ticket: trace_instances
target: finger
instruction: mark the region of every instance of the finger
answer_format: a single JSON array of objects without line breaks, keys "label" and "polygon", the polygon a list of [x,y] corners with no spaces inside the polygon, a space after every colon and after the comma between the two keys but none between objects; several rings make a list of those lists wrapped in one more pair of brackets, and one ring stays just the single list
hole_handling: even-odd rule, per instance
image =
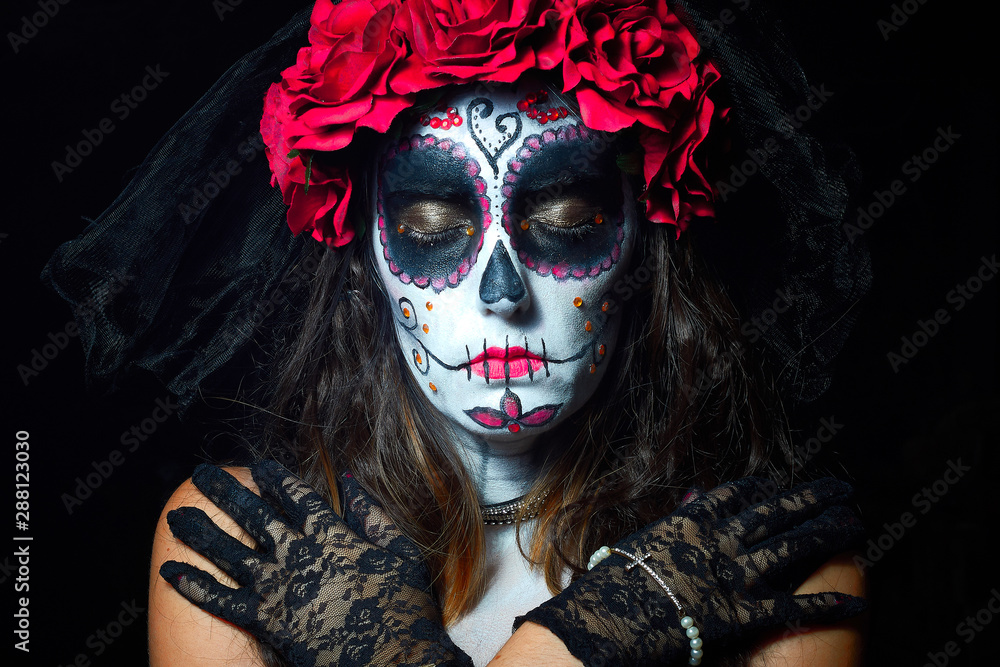
[{"label": "finger", "polygon": [[708,524],[715,524],[719,518],[731,516],[772,496],[777,489],[775,484],[766,478],[754,477],[746,477],[741,479],[718,486],[702,493],[682,506],[679,512],[695,520]]},{"label": "finger", "polygon": [[222,530],[201,509],[190,507],[183,507],[167,513],[167,521],[174,536],[188,546],[214,563],[242,586],[253,584],[254,578],[251,568],[260,562],[258,554],[243,543]]},{"label": "finger", "polygon": [[838,592],[825,592],[821,593],[789,596],[789,600],[780,606],[784,607],[784,613],[788,614],[786,618],[792,621],[800,621],[800,624],[826,624],[835,623],[855,616],[865,611],[869,605],[866,599]]},{"label": "finger", "polygon": [[364,489],[351,473],[345,473],[340,476],[341,487],[344,497],[344,519],[350,528],[372,543],[387,550],[404,559],[419,560],[421,555],[418,549],[402,532],[388,514]]},{"label": "finger", "polygon": [[207,612],[259,636],[263,630],[262,619],[258,618],[257,611],[260,607],[260,599],[247,588],[234,589],[221,584],[209,574],[189,564],[175,561],[165,561],[160,568],[159,573],[178,593],[197,606]]},{"label": "finger", "polygon": [[260,497],[241,484],[230,474],[213,465],[203,464],[198,466],[192,476],[192,480],[197,488],[216,505],[224,511],[249,533],[262,548],[270,552],[274,547],[274,535],[285,526],[275,511]]},{"label": "finger", "polygon": [[744,544],[750,546],[770,537],[777,535],[807,520],[815,517],[829,507],[846,503],[854,491],[848,483],[832,478],[824,478],[816,481],[802,484],[790,490],[747,507],[728,520],[725,529],[732,534],[742,534]]},{"label": "finger", "polygon": [[269,460],[262,460],[251,466],[251,473],[263,496],[274,500],[287,515],[290,525],[307,535],[312,535],[321,529],[327,529],[340,523],[340,519],[326,501],[306,482],[276,462]]},{"label": "finger", "polygon": [[[868,605],[865,599],[838,592],[822,592],[824,593],[792,595],[787,594],[772,598],[761,599],[742,605],[740,628],[743,633],[757,629],[787,627],[797,634],[810,631],[813,625],[827,625],[853,617],[865,611]],[[702,636],[715,638],[731,635],[733,629],[716,615],[706,614],[699,628],[702,632]]]},{"label": "finger", "polygon": [[816,518],[808,520],[786,532],[768,539],[753,547],[748,554],[737,558],[737,564],[759,575],[776,576],[792,568],[798,572],[811,571],[815,565],[833,555],[846,550],[863,535],[863,526],[851,509],[845,506],[837,505],[827,509]]}]

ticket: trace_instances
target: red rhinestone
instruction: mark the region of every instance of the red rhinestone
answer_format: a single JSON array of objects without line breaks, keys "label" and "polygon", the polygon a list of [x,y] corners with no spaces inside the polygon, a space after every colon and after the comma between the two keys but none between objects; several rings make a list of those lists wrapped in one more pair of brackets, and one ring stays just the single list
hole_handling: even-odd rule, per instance
[{"label": "red rhinestone", "polygon": [[452,125],[456,127],[462,125],[463,121],[462,117],[460,115],[456,115],[456,116],[452,118]]},{"label": "red rhinestone", "polygon": [[546,114],[542,113],[538,115],[537,120],[540,124],[546,124],[548,120],[548,116]]},{"label": "red rhinestone", "polygon": [[548,110],[548,116],[549,120],[555,120],[559,119],[560,115],[558,110],[554,108]]},{"label": "red rhinestone", "polygon": [[437,129],[441,126],[442,122],[440,118],[435,117],[431,119],[429,124],[432,129]]},{"label": "red rhinestone", "polygon": [[536,118],[537,114],[537,109],[533,108],[529,108],[526,115],[530,118]]},{"label": "red rhinestone", "polygon": [[425,126],[429,125],[430,121],[429,117],[427,115],[423,115],[422,117],[421,115],[420,121],[423,126]]},{"label": "red rhinestone", "polygon": [[452,121],[449,119],[442,119],[440,125],[441,129],[446,130],[450,129],[452,125]]},{"label": "red rhinestone", "polygon": [[517,109],[521,112],[527,111],[529,107],[529,103],[525,100],[520,100],[517,104]]},{"label": "red rhinestone", "polygon": [[567,117],[569,113],[568,109],[565,107],[560,107],[559,110],[560,116],[563,118]]},{"label": "red rhinestone", "polygon": [[520,428],[520,425],[516,423],[513,423],[509,424],[508,429],[511,433],[515,433],[519,432]]},{"label": "red rhinestone", "polygon": [[543,102],[547,100],[548,98],[548,92],[544,90],[541,90],[536,93],[537,99],[539,102]]},{"label": "red rhinestone", "polygon": [[457,114],[457,109],[454,107],[449,107],[447,110],[448,115],[453,115]]},{"label": "red rhinestone", "polygon": [[530,104],[534,104],[537,100],[537,96],[533,93],[529,93],[526,97],[526,101]]}]

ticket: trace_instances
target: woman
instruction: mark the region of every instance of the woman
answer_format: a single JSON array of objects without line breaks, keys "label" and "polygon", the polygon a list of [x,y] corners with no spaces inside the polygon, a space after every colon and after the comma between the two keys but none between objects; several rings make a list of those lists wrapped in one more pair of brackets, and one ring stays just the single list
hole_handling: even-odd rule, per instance
[{"label": "woman", "polygon": [[[706,155],[708,126],[721,117],[708,93],[719,75],[683,24],[665,7],[528,4],[494,28],[490,51],[472,68],[454,53],[474,40],[452,35],[449,50],[419,28],[435,25],[418,3],[384,7],[319,3],[313,13],[312,47],[270,95],[262,128],[293,227],[339,250],[318,250],[310,304],[279,368],[273,406],[281,418],[270,443],[290,450],[298,472],[336,506],[339,485],[344,498],[355,556],[390,553],[404,566],[409,588],[421,592],[424,561],[443,611],[435,620],[433,598],[412,597],[434,627],[448,628],[433,644],[455,661],[461,658],[451,641],[484,665],[507,639],[512,619],[532,611],[496,659],[529,658],[540,644],[570,663],[597,636],[614,648],[603,659],[629,660],[628,647],[643,645],[642,659],[678,657],[677,631],[651,618],[611,630],[596,620],[587,640],[575,637],[586,595],[613,596],[635,545],[702,545],[700,563],[743,562],[742,582],[768,572],[721,538],[765,513],[787,513],[788,527],[811,519],[812,549],[767,551],[782,570],[844,546],[854,529],[839,509],[844,488],[819,485],[773,500],[755,484],[715,486],[760,470],[778,475],[772,460],[788,447],[778,404],[743,344],[735,311],[685,228],[712,213]],[[266,510],[216,471],[200,471],[193,486],[182,486],[168,504],[154,545],[150,645],[154,663],[258,660],[245,634],[193,608],[157,577],[161,562],[180,559],[224,578],[224,573],[174,539],[166,525],[173,508],[223,506],[250,534],[215,511],[212,519],[245,542],[298,542],[290,530],[251,519]],[[740,600],[729,587],[713,599],[716,573],[686,571],[675,561],[674,588],[712,638],[768,642],[746,630],[829,611],[818,598],[776,611],[756,595]],[[255,558],[210,529],[204,516],[188,511],[171,527],[250,589],[261,583],[239,562]],[[336,521],[293,480],[267,467],[257,469],[265,495],[308,524]],[[815,630],[763,647],[755,655],[854,646],[850,630]],[[257,632],[295,661],[320,633],[305,622]],[[830,560],[797,590],[859,592],[855,570]],[[172,584],[204,605],[220,598],[192,569],[166,567]],[[366,163],[360,127],[387,134],[367,175],[347,170]],[[604,564],[560,593],[602,544],[624,545]],[[492,507],[510,525],[485,526],[481,508],[524,496],[510,508]],[[631,48],[637,74],[611,78],[623,46]],[[701,517],[704,534],[667,535]],[[287,614],[302,597],[284,595],[274,613]],[[619,56],[580,64],[578,50]],[[665,599],[653,586],[635,604]],[[666,546],[655,557],[662,573],[670,560]],[[327,543],[324,558],[345,556]],[[327,616],[306,615],[322,627]],[[233,471],[252,488],[246,471]]]}]

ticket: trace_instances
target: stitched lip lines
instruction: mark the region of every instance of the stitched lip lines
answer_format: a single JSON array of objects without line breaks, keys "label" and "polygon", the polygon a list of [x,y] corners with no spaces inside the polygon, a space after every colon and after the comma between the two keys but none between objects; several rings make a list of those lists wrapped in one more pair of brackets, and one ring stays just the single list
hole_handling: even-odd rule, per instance
[{"label": "stitched lip lines", "polygon": [[561,359],[550,357],[544,338],[540,338],[541,346],[541,354],[529,350],[527,337],[523,338],[524,346],[510,346],[510,340],[507,336],[504,347],[489,347],[486,338],[482,344],[482,351],[473,358],[470,349],[466,345],[467,362],[459,365],[453,370],[466,370],[469,380],[474,375],[484,378],[487,384],[492,380],[503,380],[509,383],[510,379],[527,375],[532,381],[536,372],[544,370],[546,377],[550,376],[550,365],[575,361],[583,357],[593,343],[586,343],[572,356]]},{"label": "stitched lip lines", "polygon": [[547,367],[547,361],[544,355],[540,356],[523,347],[518,346],[510,347],[508,343],[503,347],[486,347],[485,338],[483,351],[469,361],[469,367],[474,375],[494,380],[516,378],[528,375],[531,380],[535,372]]},{"label": "stitched lip lines", "polygon": [[[427,365],[432,361],[444,369],[454,371],[465,371],[470,382],[473,375],[483,378],[488,385],[492,381],[502,380],[508,382],[513,378],[519,378],[527,375],[530,381],[534,379],[535,374],[544,370],[545,377],[550,376],[550,366],[576,361],[591,353],[597,361],[596,343],[587,341],[571,356],[564,358],[554,358],[550,355],[544,339],[540,339],[541,349],[538,353],[529,348],[527,337],[523,337],[523,345],[511,346],[509,336],[505,338],[505,343],[503,347],[489,345],[485,338],[476,349],[481,351],[474,356],[469,346],[465,345],[467,361],[457,364],[449,364],[432,352],[411,330],[407,329],[407,333],[412,337],[427,359]],[[426,368],[420,372],[427,374]]]}]

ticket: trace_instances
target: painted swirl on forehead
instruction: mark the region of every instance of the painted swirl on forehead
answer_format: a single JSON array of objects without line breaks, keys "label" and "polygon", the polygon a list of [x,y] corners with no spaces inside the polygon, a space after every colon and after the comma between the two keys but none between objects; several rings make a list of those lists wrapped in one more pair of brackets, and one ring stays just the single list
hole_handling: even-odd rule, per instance
[{"label": "painted swirl on forehead", "polygon": [[625,236],[623,178],[616,164],[614,144],[606,134],[592,131],[582,124],[574,124],[528,136],[510,160],[503,180],[501,213],[503,226],[510,238],[510,244],[523,265],[542,276],[552,275],[558,280],[585,279],[609,270],[619,261]]},{"label": "painted swirl on forehead", "polygon": [[523,125],[520,116],[516,111],[498,115],[495,120],[494,127],[500,138],[490,138],[489,133],[483,130],[483,125],[487,125],[486,120],[492,116],[494,109],[494,103],[487,98],[480,97],[470,101],[466,110],[469,132],[477,146],[486,158],[494,172],[494,176],[499,176],[499,169],[498,160],[505,150],[514,144],[521,135]]},{"label": "painted swirl on forehead", "polygon": [[436,292],[458,285],[474,266],[483,242],[483,234],[491,225],[490,203],[479,164],[464,145],[451,139],[425,135],[415,135],[387,149],[380,162],[377,189],[377,221],[378,235],[389,270],[404,284],[412,284],[422,289],[429,286]]}]

